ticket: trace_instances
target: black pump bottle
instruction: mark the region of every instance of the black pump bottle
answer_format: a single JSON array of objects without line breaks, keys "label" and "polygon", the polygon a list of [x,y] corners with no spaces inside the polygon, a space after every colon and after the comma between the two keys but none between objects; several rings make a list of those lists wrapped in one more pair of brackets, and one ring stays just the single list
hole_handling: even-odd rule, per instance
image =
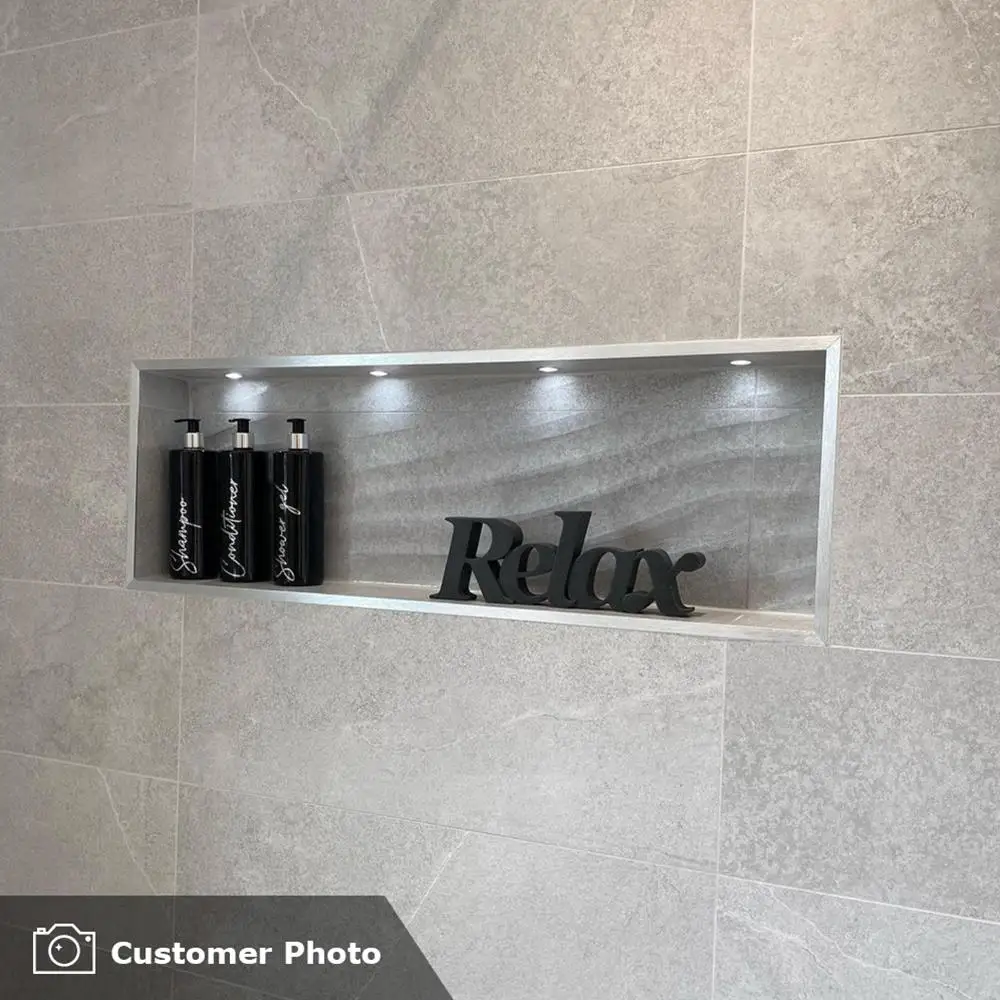
[{"label": "black pump bottle", "polygon": [[249,419],[236,417],[228,422],[236,424],[232,450],[220,452],[218,456],[219,574],[221,581],[233,583],[263,581],[270,577],[268,536],[269,532],[269,516],[266,453],[254,452]]},{"label": "black pump bottle", "polygon": [[272,579],[275,584],[285,586],[314,586],[323,582],[324,566],[324,505],[323,454],[309,451],[304,419],[290,419],[291,430],[288,450],[274,452],[272,459]]},{"label": "black pump bottle", "polygon": [[169,451],[169,541],[168,574],[174,579],[197,580],[215,578],[218,574],[218,555],[215,510],[215,454],[205,451],[199,420],[182,418],[174,422],[188,424],[183,448]]}]

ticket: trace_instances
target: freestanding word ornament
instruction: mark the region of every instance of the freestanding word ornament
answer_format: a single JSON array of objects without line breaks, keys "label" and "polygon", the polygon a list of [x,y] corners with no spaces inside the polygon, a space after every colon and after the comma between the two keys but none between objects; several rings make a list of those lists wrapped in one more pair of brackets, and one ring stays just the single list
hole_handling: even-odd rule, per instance
[{"label": "freestanding word ornament", "polygon": [[[663,549],[624,549],[602,546],[584,550],[584,542],[592,511],[556,511],[554,515],[562,520],[562,529],[558,543],[523,543],[523,532],[516,522],[503,518],[446,517],[453,526],[452,540],[439,592],[429,596],[433,599],[464,601],[477,599],[468,587],[474,575],[486,602],[535,605],[545,603],[561,608],[599,609],[605,606],[620,612],[641,613],[653,602],[663,616],[688,617],[695,609],[682,603],[677,583],[678,574],[699,569],[707,562],[703,553],[686,553],[673,562]],[[594,592],[598,568],[606,555],[613,558],[614,568],[607,594],[603,596]],[[635,590],[638,572],[645,563],[653,589]],[[548,585],[543,592],[531,591],[528,581],[548,574]],[[491,543],[485,554],[477,556],[484,526],[491,530]]]}]

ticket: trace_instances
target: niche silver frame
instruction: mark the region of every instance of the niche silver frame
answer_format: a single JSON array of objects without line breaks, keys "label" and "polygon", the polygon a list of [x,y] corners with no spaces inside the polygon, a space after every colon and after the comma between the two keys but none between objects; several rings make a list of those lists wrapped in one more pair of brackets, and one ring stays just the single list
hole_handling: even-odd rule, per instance
[{"label": "niche silver frame", "polygon": [[[841,353],[840,337],[817,336],[789,338],[706,340],[541,348],[277,357],[135,360],[130,370],[130,396],[126,589],[206,597],[231,597],[462,616],[671,633],[716,638],[775,641],[820,645],[828,641],[834,484]],[[702,617],[677,619],[654,614],[628,615],[611,612],[555,609],[542,606],[494,605],[479,601],[464,603],[429,600],[425,587],[352,581],[330,581],[321,589],[297,590],[264,584],[234,586],[213,581],[188,582],[135,577],[140,379],[144,371],[187,380],[206,378],[235,370],[249,377],[336,374],[358,374],[359,370],[384,369],[393,374],[454,376],[516,374],[533,375],[542,364],[557,364],[562,374],[623,370],[657,361],[676,370],[688,360],[693,368],[708,358],[730,355],[747,357],[783,355],[793,362],[796,355],[825,353],[825,371],[815,598],[813,615],[706,608]]]}]

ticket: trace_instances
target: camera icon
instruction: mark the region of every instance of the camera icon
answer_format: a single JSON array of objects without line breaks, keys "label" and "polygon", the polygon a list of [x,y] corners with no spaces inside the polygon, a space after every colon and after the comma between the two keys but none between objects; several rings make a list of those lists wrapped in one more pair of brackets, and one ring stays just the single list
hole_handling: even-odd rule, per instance
[{"label": "camera icon", "polygon": [[38,928],[33,934],[33,974],[38,975],[96,975],[96,933],[81,931],[74,923],[54,924],[50,929]]}]

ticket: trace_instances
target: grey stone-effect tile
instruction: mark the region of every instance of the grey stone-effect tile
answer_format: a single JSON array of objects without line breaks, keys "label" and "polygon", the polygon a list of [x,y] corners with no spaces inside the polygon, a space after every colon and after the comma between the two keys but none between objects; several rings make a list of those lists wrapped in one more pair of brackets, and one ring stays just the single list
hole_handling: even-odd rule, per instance
[{"label": "grey stone-effect tile", "polygon": [[1000,398],[993,396],[942,396],[934,397],[845,398],[840,402],[831,606],[831,641],[853,646],[1000,657],[1000,579],[994,554],[1000,549],[1000,531],[996,499],[1000,491],[1000,469],[996,461],[996,443],[1000,436]]},{"label": "grey stone-effect tile", "polygon": [[80,895],[159,894],[173,892],[176,785],[172,782],[0,752],[0,813],[5,817],[0,827],[0,891],[9,895]]},{"label": "grey stone-effect tile", "polygon": [[528,0],[499,4],[454,2],[424,6],[426,14],[369,96],[367,104],[350,117],[345,139],[366,186],[395,186],[637,162],[742,150],[745,136],[750,7],[744,0],[624,4],[585,0],[571,4],[539,5]]},{"label": "grey stone-effect tile", "polygon": [[381,318],[392,349],[474,348],[735,337],[744,165],[739,157],[351,197]]},{"label": "grey stone-effect tile", "polygon": [[0,749],[54,757],[163,777],[176,775],[178,688],[180,660],[181,599],[177,597],[104,589],[0,582]]},{"label": "grey stone-effect tile", "polygon": [[821,405],[798,409],[757,409],[754,416],[754,458],[749,563],[749,584],[748,607],[757,609],[806,610],[813,606],[816,586],[817,535],[823,414]]},{"label": "grey stone-effect tile", "polygon": [[753,148],[771,147],[1000,122],[1000,40],[994,0],[951,0],[945,4],[926,0],[761,0],[756,4],[752,136]]},{"label": "grey stone-effect tile", "polygon": [[127,414],[125,406],[94,406],[5,408],[0,436],[0,504],[6,513],[0,525],[0,576],[32,580],[96,584],[116,584],[124,581],[126,552],[126,514]]},{"label": "grey stone-effect tile", "polygon": [[996,334],[1000,277],[994,258],[1000,237],[1000,128],[945,135],[927,136],[753,155],[752,162],[743,334],[750,337],[838,334],[844,338],[842,389],[847,392],[995,391],[1000,389],[1000,344]]},{"label": "grey stone-effect tile", "polygon": [[193,319],[193,344],[196,355],[215,356],[351,353],[384,350],[346,201],[339,198],[198,213],[195,219],[195,293]]},{"label": "grey stone-effect tile", "polygon": [[0,233],[0,295],[5,305],[0,321],[0,393],[6,405],[22,403],[128,402],[128,365],[134,358],[181,357],[188,355],[189,290],[191,219],[181,216],[160,216],[103,223],[60,226]]},{"label": "grey stone-effect tile", "polygon": [[188,601],[181,777],[199,784],[250,790],[652,860],[714,865],[721,712],[722,644],[632,633],[626,639],[608,630],[577,630],[556,626],[267,603]]},{"label": "grey stone-effect tile", "polygon": [[84,37],[192,15],[196,13],[198,0],[88,0],[68,4],[59,0],[0,0],[0,53]]},{"label": "grey stone-effect tile", "polygon": [[[339,132],[319,81],[298,80],[288,64],[297,65],[315,47],[320,49],[332,39],[313,33],[307,16],[307,28],[276,40],[273,51],[262,36],[258,21],[269,17],[267,7],[240,8],[200,18],[199,51],[197,147],[194,188],[195,203],[199,208],[332,195],[352,188]],[[331,13],[347,14],[346,4],[323,4]],[[298,4],[289,13],[304,16]]]},{"label": "grey stone-effect tile", "polygon": [[384,817],[357,814],[318,805],[293,803],[182,785],[179,817],[178,893],[196,895],[384,895],[404,920],[416,907],[462,839],[462,832]]},{"label": "grey stone-effect tile", "polygon": [[481,1000],[601,1000],[610,996],[641,999],[703,1000],[710,994],[715,879],[712,875],[652,866],[472,834],[457,851],[409,927],[415,939],[453,997]]},{"label": "grey stone-effect tile", "polygon": [[715,999],[720,1000],[922,1000],[992,1000],[1000,995],[1000,926],[723,879],[720,883]]},{"label": "grey stone-effect tile", "polygon": [[0,225],[10,226],[88,218],[138,214],[186,207],[190,201],[192,164],[195,37],[194,19],[184,20],[8,56],[0,60],[0,93],[4,94],[4,138],[0,145]]},{"label": "grey stone-effect tile", "polygon": [[404,4],[309,0],[221,11],[203,19],[200,62],[198,198],[202,206],[334,193],[350,186],[366,189],[485,178],[741,151],[745,140],[750,0],[627,5],[589,0],[540,7],[529,0],[500,4],[425,0]]},{"label": "grey stone-effect tile", "polygon": [[751,370],[755,373],[755,385],[754,406],[759,409],[805,409],[822,410],[824,400],[826,372],[825,365],[795,366],[767,365],[758,359]]},{"label": "grey stone-effect tile", "polygon": [[849,650],[730,643],[727,668],[721,867],[728,874],[993,920],[1000,916],[1000,843],[995,804],[1000,793],[1000,663]]}]

